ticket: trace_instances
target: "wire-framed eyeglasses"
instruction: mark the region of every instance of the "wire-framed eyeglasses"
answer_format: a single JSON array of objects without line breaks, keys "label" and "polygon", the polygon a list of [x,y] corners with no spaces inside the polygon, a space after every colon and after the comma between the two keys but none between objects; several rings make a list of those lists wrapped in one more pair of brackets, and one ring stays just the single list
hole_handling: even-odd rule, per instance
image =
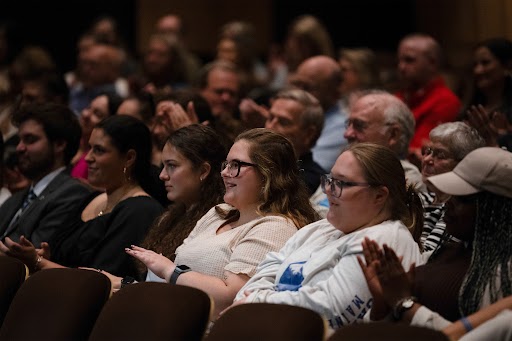
[{"label": "wire-framed eyeglasses", "polygon": [[326,193],[326,189],[329,188],[331,195],[332,195],[338,198],[341,196],[343,188],[359,186],[364,187],[372,187],[372,185],[366,182],[358,182],[346,181],[335,179],[329,175],[321,175],[321,187],[323,192]]},{"label": "wire-framed eyeglasses", "polygon": [[223,161],[221,165],[221,172],[225,169],[227,168],[228,176],[233,178],[239,176],[241,167],[257,167],[257,165],[255,164],[242,161],[238,160],[234,159],[236,160],[227,161]]},{"label": "wire-framed eyeglasses", "polygon": [[442,149],[433,148],[433,147],[424,146],[421,150],[422,156],[431,156],[439,160],[455,159],[455,157],[450,153]]}]

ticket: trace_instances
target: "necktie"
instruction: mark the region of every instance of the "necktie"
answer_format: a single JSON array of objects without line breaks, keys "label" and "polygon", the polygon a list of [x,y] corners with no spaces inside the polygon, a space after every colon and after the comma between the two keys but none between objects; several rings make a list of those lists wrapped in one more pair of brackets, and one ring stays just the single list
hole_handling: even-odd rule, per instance
[{"label": "necktie", "polygon": [[37,196],[33,190],[31,188],[28,194],[22,203],[21,207],[20,208],[15,215],[11,221],[9,227],[13,226],[17,221],[23,213],[37,197]]},{"label": "necktie", "polygon": [[33,201],[33,200],[37,198],[37,196],[33,190],[34,189],[31,189],[28,194],[24,201],[23,202],[21,208],[21,212],[23,212]]}]

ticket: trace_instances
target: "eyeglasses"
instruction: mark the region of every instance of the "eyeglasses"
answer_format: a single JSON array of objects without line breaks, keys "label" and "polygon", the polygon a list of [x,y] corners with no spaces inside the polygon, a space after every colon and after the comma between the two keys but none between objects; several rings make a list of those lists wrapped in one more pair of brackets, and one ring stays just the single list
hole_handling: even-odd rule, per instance
[{"label": "eyeglasses", "polygon": [[367,128],[369,124],[368,123],[358,119],[347,119],[344,124],[346,129],[348,129],[352,124],[352,127],[355,131],[362,132]]},{"label": "eyeglasses", "polygon": [[438,160],[454,159],[454,156],[452,155],[448,152],[440,149],[436,149],[431,147],[422,147],[421,152],[423,157],[431,155],[432,157],[437,159]]},{"label": "eyeglasses", "polygon": [[227,168],[228,174],[228,176],[233,178],[239,176],[241,167],[249,167],[249,166],[253,167],[257,167],[257,165],[252,163],[245,162],[238,160],[233,160],[229,161],[226,161],[222,162],[221,167],[221,171],[222,171]]},{"label": "eyeglasses", "polygon": [[338,198],[341,196],[343,188],[359,186],[364,187],[372,187],[372,185],[368,183],[358,182],[344,181],[332,178],[332,176],[328,175],[321,175],[321,187],[323,192],[326,193],[326,188],[328,187],[332,195]]}]

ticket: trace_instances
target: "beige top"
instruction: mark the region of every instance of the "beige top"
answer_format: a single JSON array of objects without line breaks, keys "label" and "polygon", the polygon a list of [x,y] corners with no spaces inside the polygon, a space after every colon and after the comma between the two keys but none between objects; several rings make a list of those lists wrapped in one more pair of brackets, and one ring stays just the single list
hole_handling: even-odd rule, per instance
[{"label": "beige top", "polygon": [[[258,218],[245,224],[219,234],[215,233],[227,221],[221,218],[214,207],[199,220],[191,233],[176,250],[175,265],[187,265],[194,271],[224,279],[224,271],[229,271],[235,274],[245,274],[253,277],[257,266],[264,258],[268,252],[280,250],[285,243],[297,230],[293,222],[283,217],[272,215]],[[228,204],[221,204],[220,207],[224,209],[233,209]]]}]

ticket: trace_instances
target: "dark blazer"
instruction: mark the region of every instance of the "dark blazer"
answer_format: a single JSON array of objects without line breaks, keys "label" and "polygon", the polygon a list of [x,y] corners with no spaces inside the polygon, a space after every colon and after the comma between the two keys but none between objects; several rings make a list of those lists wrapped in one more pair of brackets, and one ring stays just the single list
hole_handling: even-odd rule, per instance
[{"label": "dark blazer", "polygon": [[21,206],[24,199],[27,195],[29,188],[16,193],[4,202],[0,207],[0,240],[9,237],[17,242],[22,234],[27,238],[38,248],[41,242],[48,241],[53,237],[56,232],[65,227],[70,222],[72,213],[76,213],[76,208],[81,202],[90,192],[89,188],[76,179],[72,178],[66,170],[57,175],[47,186],[40,195],[23,213],[16,223],[8,229],[9,224],[16,213]]}]

